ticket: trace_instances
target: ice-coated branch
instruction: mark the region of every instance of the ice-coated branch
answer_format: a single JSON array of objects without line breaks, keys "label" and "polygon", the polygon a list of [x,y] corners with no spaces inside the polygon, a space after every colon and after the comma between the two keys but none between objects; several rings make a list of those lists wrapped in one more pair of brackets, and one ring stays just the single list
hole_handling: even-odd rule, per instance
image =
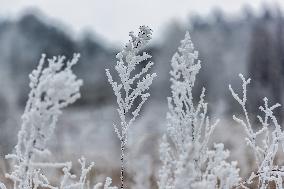
[{"label": "ice-coated branch", "polygon": [[[18,188],[21,189],[32,188],[31,185],[47,187],[47,183],[44,178],[33,165],[34,157],[37,154],[41,154],[47,151],[46,147],[46,143],[52,134],[57,123],[58,117],[61,113],[63,108],[75,102],[80,96],[80,92],[79,90],[82,84],[82,80],[78,79],[71,69],[77,63],[79,58],[79,54],[74,54],[72,60],[65,62],[65,57],[63,56],[54,57],[53,59],[48,59],[46,64],[45,54],[42,57],[37,68],[29,75],[30,81],[29,85],[31,89],[22,119],[22,123],[21,128],[18,134],[18,142],[15,148],[15,153],[6,156],[6,158],[15,160],[15,164],[13,172],[6,175],[16,183]],[[36,181],[35,178],[39,178]]]},{"label": "ice-coated branch", "polygon": [[[153,81],[154,77],[156,77],[156,73],[149,74],[148,72],[154,64],[153,62],[148,62],[145,67],[140,70],[137,68],[140,63],[148,60],[152,56],[144,52],[139,54],[142,49],[144,48],[151,38],[152,30],[147,26],[140,26],[138,35],[135,35],[134,32],[130,32],[129,36],[131,37],[130,41],[126,44],[122,51],[117,54],[117,63],[115,69],[119,77],[119,81],[114,81],[110,71],[106,68],[106,73],[108,80],[112,87],[115,95],[117,99],[118,108],[117,110],[120,117],[121,122],[119,126],[115,125],[114,126],[115,131],[121,143],[121,188],[124,188],[124,153],[126,146],[128,138],[128,130],[135,120],[139,114],[143,105],[146,101],[150,95],[148,92],[149,88]],[[136,74],[133,72],[139,72]]]},{"label": "ice-coated branch", "polygon": [[107,177],[104,185],[101,183],[96,184],[93,189],[101,189],[103,186],[103,189],[119,189],[115,186],[111,186],[112,182],[112,179],[108,177]]},{"label": "ice-coated branch", "polygon": [[86,166],[86,159],[83,157],[82,157],[77,161],[80,163],[81,167],[81,174],[79,180],[70,184],[69,182],[70,178],[72,180],[76,178],[76,175],[72,175],[70,172],[72,165],[71,163],[67,165],[67,166],[62,169],[64,174],[64,175],[61,181],[60,188],[61,189],[84,189],[84,187],[86,183],[86,179],[87,175],[91,170],[93,168],[94,164],[92,161],[89,166]]},{"label": "ice-coated branch", "polygon": [[[281,106],[279,103],[271,106],[268,105],[268,100],[266,97],[263,99],[264,105],[259,107],[260,111],[263,112],[264,116],[257,115],[257,117],[262,127],[262,128],[256,131],[253,130],[246,107],[247,97],[247,86],[250,82],[250,79],[245,79],[241,73],[239,75],[243,83],[242,85],[243,89],[243,95],[242,99],[235,92],[229,84],[229,89],[237,102],[241,105],[244,115],[245,120],[238,118],[234,115],[233,118],[236,122],[243,126],[247,136],[246,140],[248,145],[253,151],[255,156],[257,167],[257,172],[255,173],[253,172],[247,181],[242,182],[242,185],[248,184],[252,183],[254,179],[258,179],[258,188],[267,188],[269,183],[270,182],[274,182],[277,189],[282,188],[282,185],[284,173],[283,170],[284,170],[283,166],[274,165],[274,160],[280,144],[284,145],[283,144],[284,140],[283,136],[283,132],[276,118],[272,111]],[[261,135],[265,136],[261,143],[257,143],[257,138]]]},{"label": "ice-coated branch", "polygon": [[[22,119],[22,123],[21,128],[18,134],[18,142],[15,148],[15,153],[6,155],[6,158],[13,160],[14,166],[11,174],[6,174],[6,177],[10,179],[14,182],[14,189],[36,189],[40,188],[59,189],[82,189],[86,188],[86,181],[87,175],[91,170],[94,165],[93,161],[88,167],[86,164],[86,160],[83,156],[79,161],[81,165],[81,174],[78,180],[76,181],[76,176],[70,173],[72,166],[71,162],[62,163],[38,162],[35,157],[46,155],[47,149],[46,143],[50,138],[55,128],[58,118],[61,113],[63,108],[76,101],[80,96],[80,88],[82,84],[82,80],[78,79],[76,75],[72,72],[72,67],[78,62],[79,54],[74,54],[72,60],[65,62],[65,57],[59,56],[45,61],[45,55],[42,55],[42,57],[37,68],[30,74],[30,86],[31,90],[29,96]],[[48,179],[43,173],[42,169],[62,169],[63,175],[59,186],[53,186],[49,183]],[[111,187],[111,179],[107,178],[103,189],[117,189],[117,187]],[[0,182],[1,189],[6,189],[6,186]],[[93,187],[97,188],[101,185],[98,184]]]},{"label": "ice-coated branch", "polygon": [[242,74],[239,74],[239,76],[241,79],[243,83],[242,85],[243,89],[243,95],[242,99],[240,98],[238,94],[235,93],[230,84],[229,87],[230,92],[231,90],[232,95],[236,101],[240,104],[245,115],[245,119],[247,119],[244,121],[238,118],[234,115],[233,118],[234,120],[244,126],[244,128],[248,134],[249,138],[253,143],[255,142],[254,140],[255,136],[254,136],[250,121],[246,107],[247,95],[247,86],[250,82],[251,80],[250,78],[246,80]]},{"label": "ice-coated branch", "polygon": [[211,125],[207,110],[207,104],[204,100],[205,94],[205,89],[202,90],[199,101],[196,105],[193,95],[193,88],[196,80],[196,76],[201,68],[201,64],[198,58],[198,52],[194,50],[194,46],[191,40],[189,33],[187,32],[184,40],[182,40],[177,52],[173,56],[171,63],[172,68],[170,72],[171,89],[172,95],[168,99],[168,103],[169,111],[167,115],[167,136],[164,137],[160,147],[160,157],[162,162],[162,166],[159,172],[159,180],[158,184],[160,189],[173,189],[196,188],[217,188],[217,182],[221,182],[223,188],[231,187],[238,183],[239,177],[238,173],[239,171],[236,167],[236,163],[227,163],[228,152],[223,150],[223,146],[215,145],[216,150],[208,151],[208,142],[213,131],[219,120]]}]

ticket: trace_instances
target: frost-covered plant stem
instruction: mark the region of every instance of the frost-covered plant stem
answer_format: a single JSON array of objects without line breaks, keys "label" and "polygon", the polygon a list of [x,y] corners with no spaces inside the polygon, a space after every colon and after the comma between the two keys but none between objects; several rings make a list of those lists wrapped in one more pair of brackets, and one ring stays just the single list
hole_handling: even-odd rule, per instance
[{"label": "frost-covered plant stem", "polygon": [[229,87],[230,92],[231,90],[232,95],[235,99],[241,106],[244,113],[245,119],[245,121],[238,118],[234,115],[233,114],[233,119],[237,122],[241,124],[244,128],[248,137],[249,138],[246,138],[247,143],[252,147],[256,160],[256,164],[258,165],[260,161],[260,153],[256,145],[256,139],[257,135],[261,134],[264,130],[261,130],[261,132],[255,133],[253,131],[249,117],[246,106],[247,98],[247,86],[251,81],[251,79],[250,78],[246,80],[242,74],[239,74],[239,76],[242,80],[243,84],[242,83],[243,92],[243,96],[241,100],[239,97],[234,91],[231,86],[230,84]]},{"label": "frost-covered plant stem", "polygon": [[15,148],[15,154],[10,154],[5,157],[8,159],[12,159],[16,161],[15,169],[11,174],[7,174],[7,177],[13,180],[15,184],[20,189],[25,189],[31,187],[35,182],[43,184],[45,182],[37,182],[40,180],[34,180],[39,174],[33,164],[35,154],[41,154],[46,152],[46,143],[52,134],[57,123],[58,117],[61,113],[63,108],[70,104],[74,103],[80,96],[79,90],[83,80],[78,79],[72,71],[72,66],[76,64],[80,54],[75,54],[72,60],[64,64],[65,57],[61,56],[48,59],[48,66],[45,68],[45,55],[43,55],[37,68],[30,75],[30,86],[31,90],[29,96],[22,119],[22,124],[21,129],[18,134],[18,142]]},{"label": "frost-covered plant stem", "polygon": [[[251,125],[250,121],[246,107],[247,97],[247,86],[250,82],[250,78],[246,80],[243,75],[239,74],[240,77],[243,83],[243,96],[241,99],[239,96],[232,88],[229,84],[229,88],[234,98],[241,106],[244,113],[245,120],[238,118],[234,114],[233,118],[236,122],[243,126],[247,136],[245,140],[246,140],[247,144],[253,151],[255,156],[257,168],[257,173],[252,172],[248,180],[241,182],[241,187],[245,184],[251,184],[255,178],[258,180],[258,187],[262,189],[267,188],[271,182],[274,182],[277,189],[283,189],[284,166],[275,165],[274,160],[278,151],[280,143],[284,148],[284,134],[273,112],[277,108],[281,106],[279,103],[277,103],[271,106],[268,105],[268,100],[266,97],[263,99],[264,105],[259,107],[260,111],[264,114],[264,118],[258,115],[257,117],[262,127],[258,130],[254,131]],[[256,142],[257,138],[261,135],[265,136],[261,143]]]},{"label": "frost-covered plant stem", "polygon": [[[61,56],[55,57],[52,59],[47,59],[48,63],[46,66],[45,55],[43,55],[37,68],[29,75],[30,79],[30,86],[31,90],[29,96],[22,119],[22,123],[21,128],[18,134],[18,142],[15,148],[15,153],[6,155],[6,159],[10,159],[14,160],[13,170],[11,174],[6,174],[6,177],[11,179],[14,183],[14,189],[36,189],[40,188],[59,189],[82,189],[86,188],[86,181],[87,175],[94,165],[93,161],[89,166],[86,166],[86,161],[83,157],[78,161],[81,165],[81,174],[78,181],[73,181],[77,176],[70,173],[72,166],[72,162],[60,163],[44,163],[37,161],[37,157],[43,156],[47,151],[47,142],[53,133],[59,116],[62,112],[62,109],[70,104],[74,103],[80,96],[80,88],[82,84],[82,80],[76,77],[71,68],[78,62],[79,54],[75,54],[72,60],[65,62],[64,63],[65,57]],[[62,169],[64,175],[58,187],[52,186],[41,169],[45,168],[51,168]],[[111,187],[112,180],[108,177],[104,184],[99,183],[94,186],[94,189],[99,189],[103,187],[105,189],[117,189],[117,187]],[[6,189],[6,186],[0,182],[0,189]]]},{"label": "frost-covered plant stem", "polygon": [[[195,189],[204,188],[213,189],[217,188],[228,189],[237,184],[239,180],[238,170],[235,162],[230,163],[226,162],[230,152],[224,150],[224,144],[214,144],[214,150],[208,150],[208,145],[209,139],[218,121],[214,124],[210,124],[209,117],[207,113],[207,104],[204,100],[205,93],[205,89],[202,90],[199,102],[195,106],[193,95],[193,89],[195,82],[196,76],[199,72],[201,65],[198,59],[198,52],[195,50],[188,31],[178,50],[174,55],[171,62],[172,70],[170,71],[171,77],[170,79],[172,96],[168,98],[168,103],[169,111],[167,115],[167,135],[164,136],[160,149],[160,157],[163,165],[159,172],[159,189],[180,189],[191,188]],[[169,141],[172,141],[171,146]]]},{"label": "frost-covered plant stem", "polygon": [[120,172],[121,186],[122,189],[124,188],[124,156],[125,144],[123,140],[121,142],[121,160],[120,158],[121,162],[121,168]]},{"label": "frost-covered plant stem", "polygon": [[[149,27],[145,26],[141,26],[139,32],[137,36],[132,32],[129,34],[131,38],[129,42],[125,46],[122,51],[117,54],[116,58],[118,59],[115,68],[118,74],[121,83],[114,81],[108,69],[106,69],[106,73],[109,82],[112,86],[114,93],[117,98],[118,109],[117,110],[121,120],[120,127],[114,126],[115,131],[120,141],[121,153],[121,172],[120,176],[121,182],[121,188],[125,187],[124,181],[125,165],[125,151],[127,143],[128,137],[128,130],[138,116],[142,106],[150,95],[147,91],[152,83],[153,80],[156,75],[155,73],[151,74],[147,73],[149,69],[153,66],[153,62],[148,62],[145,67],[141,70],[137,70],[137,65],[143,61],[145,61],[152,56],[144,52],[140,56],[140,51],[144,48],[151,38],[152,31]],[[138,71],[138,74],[134,75],[133,72]],[[138,102],[137,106],[133,105]]]}]

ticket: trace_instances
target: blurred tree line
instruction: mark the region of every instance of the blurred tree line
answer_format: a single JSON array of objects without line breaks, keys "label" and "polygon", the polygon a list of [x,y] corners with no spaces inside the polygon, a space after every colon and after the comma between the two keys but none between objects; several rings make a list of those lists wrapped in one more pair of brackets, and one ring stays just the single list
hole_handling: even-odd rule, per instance
[{"label": "blurred tree line", "polygon": [[[218,9],[213,10],[208,16],[192,15],[185,24],[175,20],[170,21],[164,28],[161,39],[158,43],[154,43],[148,50],[153,55],[153,59],[156,63],[155,70],[159,76],[152,86],[153,100],[165,102],[169,92],[169,78],[170,60],[186,30],[190,31],[193,41],[200,53],[200,58],[203,64],[202,70],[198,77],[198,83],[196,87],[196,95],[198,95],[201,87],[206,87],[208,100],[211,104],[210,109],[217,114],[234,112],[238,110],[238,106],[234,102],[228,90],[228,84],[231,83],[235,87],[239,86],[238,73],[244,73],[253,79],[249,91],[250,109],[254,114],[258,111],[257,107],[261,104],[262,98],[266,96],[274,103],[283,101],[284,56],[283,49],[283,28],[284,24],[282,10],[275,8],[263,8],[261,13],[256,13],[249,7],[244,7],[243,11],[237,16],[227,15]],[[115,55],[118,49],[109,45],[105,45],[104,41],[90,32],[82,34],[80,38],[76,38],[63,27],[54,24],[33,13],[27,13],[17,20],[0,19],[0,61],[1,79],[0,106],[10,106],[24,105],[29,90],[28,85],[28,73],[35,67],[42,53],[46,53],[49,57],[63,53],[69,59],[75,51],[81,53],[80,63],[76,67],[75,72],[85,81],[82,90],[82,98],[76,105],[93,105],[97,107],[112,102],[114,98],[105,77],[104,69],[115,64]],[[281,117],[282,113],[280,111],[276,113]]]}]

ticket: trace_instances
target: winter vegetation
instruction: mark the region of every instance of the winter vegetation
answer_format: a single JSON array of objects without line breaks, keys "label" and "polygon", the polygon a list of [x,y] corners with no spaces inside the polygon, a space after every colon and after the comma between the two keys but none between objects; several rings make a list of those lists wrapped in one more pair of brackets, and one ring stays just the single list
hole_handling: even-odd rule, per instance
[{"label": "winter vegetation", "polygon": [[[171,62],[172,68],[171,73],[171,84],[172,97],[168,98],[169,110],[167,115],[168,125],[168,137],[165,135],[160,148],[161,160],[163,165],[159,172],[159,189],[208,188],[231,188],[239,182],[239,171],[236,166],[236,162],[229,163],[225,161],[229,157],[229,152],[224,149],[224,144],[214,144],[214,149],[209,151],[208,146],[209,139],[218,121],[211,125],[207,111],[207,103],[204,103],[205,89],[202,90],[198,104],[195,107],[192,92],[196,77],[201,67],[201,63],[198,59],[198,52],[194,50],[193,44],[188,33],[185,34],[185,39],[181,41],[181,45],[178,50],[174,55]],[[167,140],[167,137],[172,142],[172,146]]]},{"label": "winter vegetation", "polygon": [[[263,101],[263,105],[259,107],[260,110],[263,116],[257,114],[257,118],[261,125],[262,126],[258,130],[254,130],[247,111],[247,87],[250,83],[252,79],[245,79],[242,74],[239,75],[241,79],[243,84],[242,83],[243,92],[242,97],[234,92],[234,91],[230,85],[229,88],[234,98],[240,105],[244,113],[244,119],[239,118],[234,115],[233,119],[243,127],[245,131],[246,135],[245,139],[247,144],[253,152],[255,157],[255,162],[257,167],[256,171],[251,173],[250,177],[246,180],[239,184],[241,185],[248,184],[252,184],[253,182],[257,182],[257,188],[267,188],[273,184],[275,188],[279,189],[283,188],[283,173],[284,169],[283,166],[275,164],[275,159],[281,145],[283,151],[283,132],[279,123],[276,116],[274,115],[273,111],[281,106],[279,103],[270,106],[266,97],[264,97]],[[256,141],[262,134],[263,136],[259,142]]]},{"label": "winter vegetation", "polygon": [[[14,189],[27,189],[48,188],[52,189],[59,188],[63,189],[78,188],[85,188],[87,175],[94,165],[93,161],[88,167],[86,164],[86,159],[83,157],[78,160],[81,166],[81,174],[78,180],[74,181],[76,176],[71,173],[72,162],[59,163],[51,162],[40,162],[40,157],[50,153],[46,147],[46,145],[56,126],[58,120],[58,116],[62,113],[62,109],[70,104],[74,103],[80,96],[80,88],[83,83],[72,71],[72,67],[78,62],[79,54],[75,54],[71,61],[64,62],[65,58],[64,56],[59,56],[47,60],[49,65],[46,65],[45,55],[43,55],[36,69],[29,75],[30,81],[30,86],[31,90],[29,96],[22,119],[22,123],[21,128],[18,134],[18,142],[15,148],[15,153],[6,155],[5,158],[12,160],[13,170],[11,174],[6,173],[6,177],[13,181]],[[48,179],[42,170],[47,168],[62,169],[63,175],[59,187],[51,185]],[[103,188],[115,189],[117,187],[110,187],[111,179],[107,178]],[[93,187],[97,189],[103,186],[100,182]],[[5,185],[1,184],[2,189],[6,188]]]},{"label": "winter vegetation", "polygon": [[[100,78],[101,82],[109,82],[110,87],[101,91],[96,89],[91,93],[102,92],[112,89],[113,96],[116,100],[116,105],[109,105],[108,110],[102,109],[96,110],[103,112],[96,117],[90,113],[87,121],[81,116],[82,110],[72,114],[72,109],[66,108],[78,101],[83,104],[84,100],[80,101],[83,92],[90,88],[84,88],[81,69],[74,70],[78,65],[80,54],[74,54],[69,60],[63,56],[48,58],[43,54],[36,68],[29,75],[29,86],[30,90],[23,113],[15,147],[11,153],[2,158],[9,163],[3,179],[0,183],[0,189],[39,189],[43,188],[58,189],[124,189],[128,188],[139,189],[198,189],[269,188],[283,189],[284,166],[283,168],[284,137],[280,107],[281,97],[274,80],[273,87],[267,87],[268,96],[263,98],[263,105],[255,108],[258,101],[255,97],[252,104],[248,103],[251,97],[248,91],[251,80],[239,74],[242,83],[241,91],[229,85],[230,100],[225,96],[230,106],[240,105],[241,112],[233,108],[228,112],[234,112],[231,122],[222,122],[223,116],[218,119],[213,117],[223,112],[215,104],[207,103],[208,93],[203,86],[206,73],[213,70],[202,72],[204,58],[196,50],[189,32],[186,33],[175,53],[168,51],[163,52],[172,58],[164,59],[152,59],[162,61],[165,67],[171,67],[167,78],[170,94],[159,88],[166,75],[156,68],[157,64],[149,60],[153,57],[147,52],[155,52],[149,44],[152,37],[152,29],[147,26],[140,26],[138,33],[129,32],[130,40],[118,53],[103,53],[102,57],[110,61],[106,66],[104,80]],[[241,140],[246,146],[239,145],[245,152],[237,157],[233,155],[236,149],[231,148],[230,144],[216,139],[225,135],[238,135],[236,145]],[[106,174],[102,173],[100,169],[111,165],[94,158],[89,162],[81,148],[86,147],[88,152],[96,154],[103,160],[114,158],[115,168]],[[61,161],[55,161],[57,155],[61,156],[60,150],[54,151],[58,145],[68,148],[73,159],[61,157]],[[155,103],[151,104],[153,99],[158,97],[162,92],[164,96],[169,95],[166,106],[157,107]],[[204,36],[204,27],[215,27],[202,24],[197,18],[195,23],[200,30],[192,30],[193,36],[200,37]],[[269,79],[280,78],[280,72],[259,70],[259,75],[270,75]],[[251,158],[250,164],[244,172],[239,156]],[[102,118],[104,113],[107,121],[102,121],[103,129],[93,128]],[[59,130],[63,133],[60,137],[60,144],[56,144],[53,140]],[[238,133],[228,133],[236,127],[243,133],[244,138]],[[98,150],[90,139],[97,138],[96,142],[103,147]],[[63,141],[74,145],[79,137],[79,146],[63,145]],[[218,81],[223,80],[222,73],[215,72]],[[118,139],[118,144],[108,145],[113,138]],[[64,119],[68,122],[68,127],[61,127]],[[112,63],[109,54],[116,58],[116,64]],[[106,135],[101,130],[111,130],[112,134]],[[213,135],[219,128],[222,132],[217,137]],[[276,23],[276,33],[281,35],[281,31]],[[277,51],[272,57],[280,57],[281,53]],[[252,92],[259,86],[252,83]],[[93,77],[86,78],[89,86]],[[206,88],[212,89],[211,80]],[[174,44],[170,44],[168,48],[176,48]],[[74,159],[78,159],[78,167],[74,163]],[[236,81],[232,78],[232,85],[236,85]],[[268,102],[268,97],[272,98],[273,103]],[[100,149],[109,148],[107,153]],[[204,49],[203,43],[199,41],[199,45]],[[101,77],[100,73],[91,75]],[[275,41],[275,46],[282,46]],[[214,58],[219,53],[212,53]],[[219,24],[227,25],[220,20]],[[13,93],[11,85],[8,89]],[[17,98],[11,94],[11,99]],[[74,125],[79,125],[77,131]],[[256,44],[259,40],[251,41]],[[93,98],[84,96],[83,99]],[[145,151],[154,151],[152,154]],[[250,54],[255,58],[254,52]],[[66,112],[64,118],[63,108]],[[85,138],[86,134],[91,138]],[[218,61],[219,57],[213,60]]]},{"label": "winter vegetation", "polygon": [[134,75],[133,72],[137,70],[138,65],[143,61],[148,61],[146,60],[152,57],[144,51],[142,55],[138,54],[141,49],[145,48],[145,46],[151,38],[152,31],[149,27],[145,26],[140,26],[140,31],[136,37],[132,31],[129,35],[131,37],[130,41],[126,44],[122,51],[117,54],[116,57],[118,60],[115,68],[119,76],[121,83],[115,82],[112,77],[108,69],[106,69],[106,74],[115,94],[117,98],[118,109],[117,109],[120,119],[120,126],[114,125],[114,129],[120,141],[121,157],[120,155],[121,163],[121,173],[120,177],[121,181],[121,188],[124,188],[124,168],[125,148],[127,147],[128,137],[128,132],[129,128],[133,123],[140,112],[143,105],[146,101],[150,95],[147,91],[152,83],[153,80],[156,75],[155,73],[151,74],[146,74],[151,67],[153,66],[154,62],[148,62],[144,68]]}]

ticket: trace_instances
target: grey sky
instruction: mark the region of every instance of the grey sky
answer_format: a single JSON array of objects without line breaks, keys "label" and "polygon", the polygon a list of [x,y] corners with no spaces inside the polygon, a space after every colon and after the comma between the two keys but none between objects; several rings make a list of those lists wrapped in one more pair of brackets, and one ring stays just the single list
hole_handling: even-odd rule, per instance
[{"label": "grey sky", "polygon": [[14,18],[26,8],[31,7],[37,8],[52,19],[54,18],[67,26],[77,33],[87,28],[95,31],[100,35],[110,41],[115,42],[121,42],[128,39],[128,31],[136,29],[139,25],[146,24],[150,26],[155,31],[161,31],[161,26],[174,18],[183,21],[190,13],[196,13],[207,14],[213,7],[221,7],[225,12],[236,13],[242,8],[244,4],[249,4],[255,9],[259,8],[263,2],[277,3],[283,7],[284,5],[284,0],[0,0],[0,16],[14,17]]}]

